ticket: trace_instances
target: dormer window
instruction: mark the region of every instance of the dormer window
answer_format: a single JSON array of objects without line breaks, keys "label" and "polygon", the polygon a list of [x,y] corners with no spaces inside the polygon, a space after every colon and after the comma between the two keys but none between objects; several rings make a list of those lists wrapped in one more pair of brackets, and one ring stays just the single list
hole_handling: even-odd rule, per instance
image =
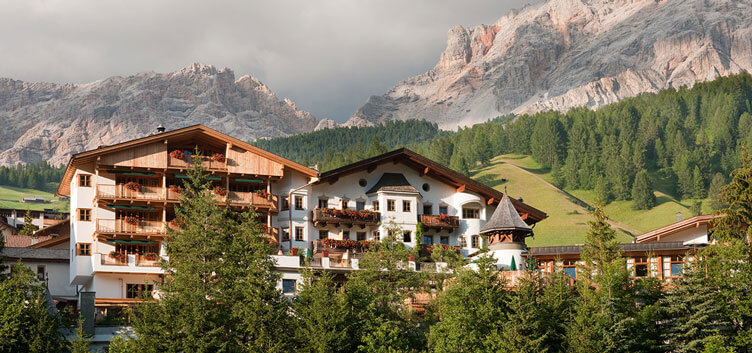
[{"label": "dormer window", "polygon": [[471,207],[463,207],[462,210],[462,218],[465,219],[479,219],[480,209]]}]

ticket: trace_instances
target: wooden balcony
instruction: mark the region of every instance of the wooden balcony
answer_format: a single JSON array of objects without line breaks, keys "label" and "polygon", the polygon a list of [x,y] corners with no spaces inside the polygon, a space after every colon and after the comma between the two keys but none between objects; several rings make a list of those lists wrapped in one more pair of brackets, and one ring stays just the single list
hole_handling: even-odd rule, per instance
[{"label": "wooden balcony", "polygon": [[379,224],[380,220],[380,213],[372,211],[339,210],[334,209],[315,209],[312,213],[312,219],[315,226],[324,226],[328,224],[343,224],[367,226],[374,226]]},{"label": "wooden balcony", "polygon": [[96,186],[96,195],[97,199],[128,200],[143,200],[147,201],[156,200],[165,200],[165,190],[161,187],[145,186],[141,186],[139,190],[133,190],[126,188],[124,184],[118,184],[114,185],[110,184],[101,184]]},{"label": "wooden balcony", "polygon": [[109,256],[109,254],[101,254],[101,265],[110,265],[123,266],[127,266],[128,264],[128,256],[124,256],[121,258],[114,258]]},{"label": "wooden balcony", "polygon": [[255,192],[246,192],[230,191],[227,196],[227,199],[234,205],[245,205],[249,204],[257,208],[268,209],[273,212],[277,212],[278,196],[269,194],[269,195],[265,197]]},{"label": "wooden balcony", "polygon": [[418,221],[423,224],[424,227],[437,229],[442,230],[447,230],[451,231],[459,227],[459,217],[455,216],[439,215],[418,215]]},{"label": "wooden balcony", "polygon": [[137,224],[131,224],[126,222],[122,219],[97,219],[96,224],[96,233],[101,234],[111,234],[115,235],[119,234],[126,235],[144,235],[148,236],[153,235],[162,235],[166,233],[166,227],[164,223],[160,221],[146,221],[142,220],[137,222]]},{"label": "wooden balcony", "polygon": [[261,233],[260,235],[269,239],[270,243],[278,243],[279,241],[279,230],[276,228],[262,225],[261,228]]},{"label": "wooden balcony", "polygon": [[[208,170],[227,170],[227,164],[226,160],[222,161],[217,161],[213,160],[210,156],[192,156],[192,158],[201,158],[201,163],[202,167]],[[192,162],[189,157],[185,157],[181,159],[174,158],[168,155],[168,167],[173,168],[188,169],[192,166]]]}]

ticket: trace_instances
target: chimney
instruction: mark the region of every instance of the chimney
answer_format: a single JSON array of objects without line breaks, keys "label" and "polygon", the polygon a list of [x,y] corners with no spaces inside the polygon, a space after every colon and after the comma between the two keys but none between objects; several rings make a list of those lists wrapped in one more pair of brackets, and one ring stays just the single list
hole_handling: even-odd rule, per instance
[{"label": "chimney", "polygon": [[677,212],[676,215],[676,222],[681,222],[682,220],[682,216],[681,212]]},{"label": "chimney", "polygon": [[158,134],[163,133],[165,132],[166,128],[161,124],[159,124],[157,128],[157,130],[156,128]]}]

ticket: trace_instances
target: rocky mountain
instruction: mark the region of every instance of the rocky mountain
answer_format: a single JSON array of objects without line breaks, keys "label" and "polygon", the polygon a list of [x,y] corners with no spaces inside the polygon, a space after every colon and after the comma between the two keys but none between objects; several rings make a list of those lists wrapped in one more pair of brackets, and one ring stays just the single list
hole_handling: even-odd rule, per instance
[{"label": "rocky mountain", "polygon": [[0,165],[47,160],[56,165],[66,163],[71,154],[148,135],[161,123],[170,130],[199,123],[245,140],[251,140],[261,137],[274,137],[312,131],[319,123],[314,116],[297,108],[294,102],[288,99],[281,100],[266,86],[254,77],[246,75],[237,79],[231,70],[197,63],[173,73],[141,73],[127,77],[113,77],[86,84],[29,83],[0,77],[0,121],[4,122],[0,135]]},{"label": "rocky mountain", "polygon": [[470,125],[507,113],[524,113],[550,109],[563,111],[576,106],[598,107],[628,97],[669,87],[690,86],[694,83],[742,71],[752,71],[752,0],[551,0],[511,12],[491,25],[480,25],[473,28],[454,27],[449,31],[447,46],[436,66],[424,74],[404,80],[383,95],[371,97],[347,122],[347,126],[364,126],[392,119],[425,119],[437,122],[442,129]]}]

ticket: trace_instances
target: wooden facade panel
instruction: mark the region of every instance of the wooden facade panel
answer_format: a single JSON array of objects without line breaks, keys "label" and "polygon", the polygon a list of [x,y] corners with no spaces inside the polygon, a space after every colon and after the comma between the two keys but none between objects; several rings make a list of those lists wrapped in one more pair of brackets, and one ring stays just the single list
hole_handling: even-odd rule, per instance
[{"label": "wooden facade panel", "polygon": [[227,164],[229,172],[256,175],[283,176],[283,164],[276,162],[264,157],[251,152],[235,147],[233,147],[228,150],[228,162]]},{"label": "wooden facade panel", "polygon": [[167,146],[162,141],[126,149],[101,156],[100,164],[127,167],[162,168],[167,168]]}]

